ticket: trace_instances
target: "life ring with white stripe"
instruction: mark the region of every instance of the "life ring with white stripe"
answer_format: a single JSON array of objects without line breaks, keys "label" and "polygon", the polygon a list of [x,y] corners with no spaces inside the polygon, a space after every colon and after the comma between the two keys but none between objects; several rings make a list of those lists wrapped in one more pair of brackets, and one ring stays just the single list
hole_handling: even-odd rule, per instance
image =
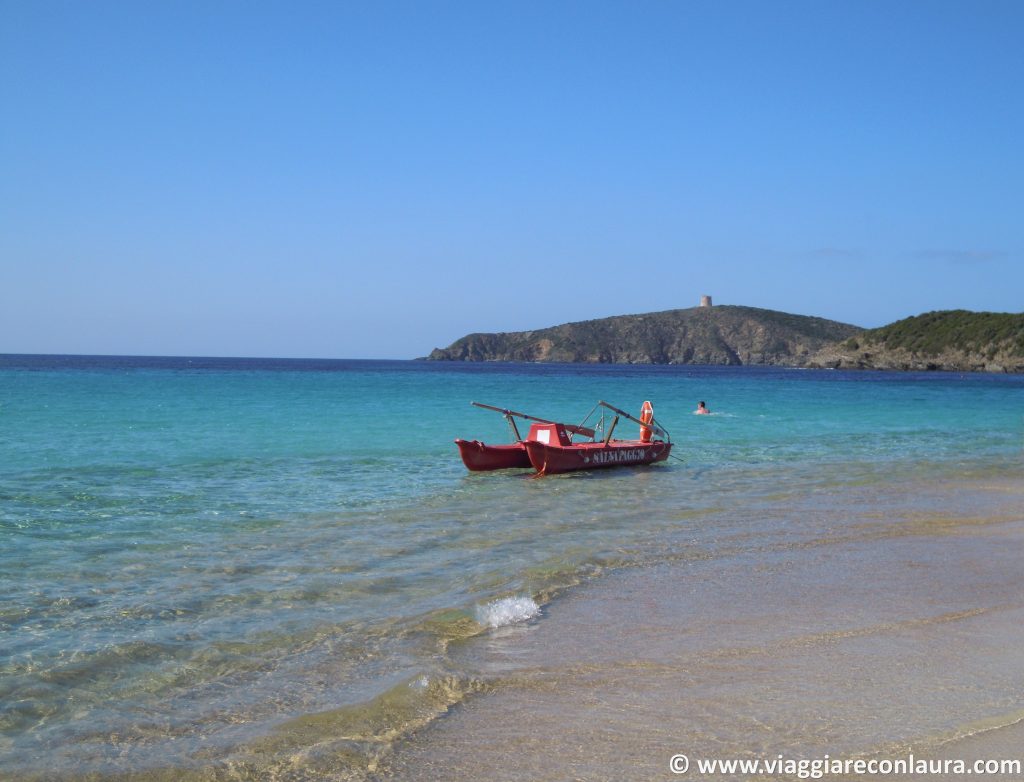
[{"label": "life ring with white stripe", "polygon": [[[649,424],[654,420],[653,407],[650,401],[645,401],[642,406],[640,417],[642,424]],[[643,442],[650,442],[652,437],[652,427],[642,425],[640,428],[640,440]]]}]

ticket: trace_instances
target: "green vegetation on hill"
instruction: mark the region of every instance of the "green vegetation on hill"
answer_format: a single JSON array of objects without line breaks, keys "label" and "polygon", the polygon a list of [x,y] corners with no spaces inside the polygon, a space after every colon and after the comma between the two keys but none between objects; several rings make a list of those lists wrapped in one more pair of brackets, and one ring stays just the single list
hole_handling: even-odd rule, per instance
[{"label": "green vegetation on hill", "polygon": [[964,310],[930,312],[901,320],[883,327],[868,331],[847,341],[847,347],[857,349],[853,342],[877,344],[889,349],[901,349],[921,355],[936,356],[948,351],[986,355],[991,358],[1001,351],[1014,356],[1024,356],[1024,314],[992,313],[977,313]]},{"label": "green vegetation on hill", "polygon": [[748,364],[801,366],[807,363],[811,355],[825,346],[859,333],[858,327],[818,318],[749,307],[727,305],[710,308],[691,308],[576,322],[525,332],[467,335],[446,348],[434,350],[428,358],[432,360],[618,363],[655,364]]}]

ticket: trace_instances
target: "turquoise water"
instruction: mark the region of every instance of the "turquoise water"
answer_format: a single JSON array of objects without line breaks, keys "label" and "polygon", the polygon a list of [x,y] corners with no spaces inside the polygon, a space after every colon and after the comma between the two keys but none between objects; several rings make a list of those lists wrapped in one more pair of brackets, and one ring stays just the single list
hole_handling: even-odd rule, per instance
[{"label": "turquoise water", "polygon": [[[1024,376],[856,373],[730,368],[442,364],[423,362],[42,358],[0,356],[0,768],[12,773],[104,774],[275,767],[323,741],[314,717],[329,713],[332,736],[344,725],[345,746],[331,749],[337,768],[363,768],[378,746],[426,722],[484,684],[465,677],[447,652],[496,626],[529,618],[568,587],[618,567],[692,556],[739,532],[800,535],[792,522],[757,513],[765,497],[827,495],[840,487],[999,473],[1021,464],[1024,441]],[[538,479],[520,471],[469,475],[451,442],[456,436],[507,443],[509,434],[502,417],[469,406],[475,400],[578,423],[599,398],[633,411],[649,398],[683,462]],[[707,400],[713,416],[693,416],[698,399]]]}]

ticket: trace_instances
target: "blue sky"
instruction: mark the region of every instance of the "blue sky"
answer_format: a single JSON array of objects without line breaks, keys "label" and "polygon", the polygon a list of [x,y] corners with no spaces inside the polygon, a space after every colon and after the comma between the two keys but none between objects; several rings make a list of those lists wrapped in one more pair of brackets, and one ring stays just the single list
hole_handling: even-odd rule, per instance
[{"label": "blue sky", "polygon": [[512,331],[604,316],[694,306],[705,292],[719,303],[758,306],[874,326],[933,309],[1024,311],[1024,2],[409,2],[67,2],[0,0],[0,352],[414,358],[472,331]]}]

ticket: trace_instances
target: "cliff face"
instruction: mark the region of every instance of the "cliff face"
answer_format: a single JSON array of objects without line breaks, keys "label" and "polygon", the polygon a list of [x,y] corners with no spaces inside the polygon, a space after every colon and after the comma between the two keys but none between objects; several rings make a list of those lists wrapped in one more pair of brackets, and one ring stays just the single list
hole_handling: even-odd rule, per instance
[{"label": "cliff face", "polygon": [[433,350],[428,360],[620,363],[649,364],[744,364],[804,366],[826,346],[861,333],[861,328],[824,319],[740,306],[719,306],[711,308],[691,308],[639,315],[629,315],[567,324],[534,331],[491,334],[472,334],[458,340],[447,348]]},{"label": "cliff face", "polygon": [[966,372],[981,371],[993,372],[1024,373],[1024,314],[982,313],[955,310],[928,313],[901,320],[887,326],[871,330],[824,348],[811,358],[807,365],[835,368],[926,371],[931,370]]}]

